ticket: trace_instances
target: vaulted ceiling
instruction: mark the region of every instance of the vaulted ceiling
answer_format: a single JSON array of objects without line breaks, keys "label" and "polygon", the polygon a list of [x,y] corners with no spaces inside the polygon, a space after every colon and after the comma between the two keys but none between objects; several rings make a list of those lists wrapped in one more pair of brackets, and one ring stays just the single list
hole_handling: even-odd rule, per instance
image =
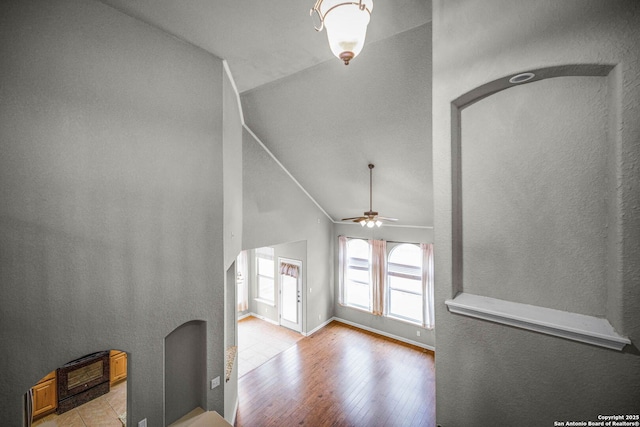
[{"label": "vaulted ceiling", "polygon": [[246,125],[333,220],[360,215],[369,208],[369,163],[373,163],[373,208],[385,216],[400,218],[397,225],[433,227],[433,196],[431,146],[431,0],[375,0],[363,52],[347,66],[331,54],[324,32],[317,33],[308,14],[315,0],[280,0],[268,2],[261,0],[102,0],[103,2],[201,48],[227,61],[239,91]]}]

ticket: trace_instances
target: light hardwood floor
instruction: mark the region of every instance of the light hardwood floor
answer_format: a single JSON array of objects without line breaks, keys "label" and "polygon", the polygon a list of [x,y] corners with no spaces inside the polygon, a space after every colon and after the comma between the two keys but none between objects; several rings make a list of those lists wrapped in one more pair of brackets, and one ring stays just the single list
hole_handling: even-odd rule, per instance
[{"label": "light hardwood floor", "polygon": [[296,344],[245,375],[239,379],[239,406],[236,427],[297,426],[302,425],[311,427],[334,426],[366,427],[385,426],[435,427],[435,364],[432,352],[336,322],[333,322],[311,336],[301,339]]}]

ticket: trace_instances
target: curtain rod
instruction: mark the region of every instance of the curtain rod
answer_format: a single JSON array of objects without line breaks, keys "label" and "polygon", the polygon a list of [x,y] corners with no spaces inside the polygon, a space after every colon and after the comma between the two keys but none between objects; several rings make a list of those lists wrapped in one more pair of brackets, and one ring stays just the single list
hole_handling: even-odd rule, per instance
[{"label": "curtain rod", "polygon": [[423,243],[426,244],[434,244],[431,242],[416,242],[398,241],[382,239],[372,239],[360,237],[356,237],[344,236],[350,239],[372,240],[383,240],[387,242],[388,243],[409,244],[414,244],[419,245]]}]

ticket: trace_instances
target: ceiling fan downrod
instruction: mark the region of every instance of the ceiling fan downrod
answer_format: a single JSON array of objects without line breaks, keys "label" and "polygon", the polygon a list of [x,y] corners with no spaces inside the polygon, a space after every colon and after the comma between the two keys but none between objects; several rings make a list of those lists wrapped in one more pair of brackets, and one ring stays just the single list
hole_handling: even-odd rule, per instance
[{"label": "ceiling fan downrod", "polygon": [[374,167],[374,165],[370,163],[368,165],[370,172],[370,208],[368,214],[373,214],[372,209],[372,170]]},{"label": "ceiling fan downrod", "polygon": [[351,221],[359,223],[364,227],[365,226],[371,228],[375,226],[379,227],[383,224],[381,220],[394,221],[398,220],[395,218],[383,217],[378,215],[378,212],[372,211],[372,170],[374,166],[371,162],[368,165],[370,172],[370,194],[370,202],[369,211],[365,212],[362,217],[343,218],[342,221]]}]

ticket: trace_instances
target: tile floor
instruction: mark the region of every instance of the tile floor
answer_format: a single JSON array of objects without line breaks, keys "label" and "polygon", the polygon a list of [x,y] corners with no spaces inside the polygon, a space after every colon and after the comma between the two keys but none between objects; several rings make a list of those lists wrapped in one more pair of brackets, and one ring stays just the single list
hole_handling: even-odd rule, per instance
[{"label": "tile floor", "polygon": [[251,316],[243,319],[238,322],[238,376],[241,377],[283,351],[291,347],[298,341],[303,338],[302,334]]},{"label": "tile floor", "polygon": [[60,415],[52,414],[46,416],[36,421],[31,425],[34,427],[124,427],[118,416],[125,414],[127,409],[126,405],[126,380],[112,386],[110,392],[80,406]]}]

